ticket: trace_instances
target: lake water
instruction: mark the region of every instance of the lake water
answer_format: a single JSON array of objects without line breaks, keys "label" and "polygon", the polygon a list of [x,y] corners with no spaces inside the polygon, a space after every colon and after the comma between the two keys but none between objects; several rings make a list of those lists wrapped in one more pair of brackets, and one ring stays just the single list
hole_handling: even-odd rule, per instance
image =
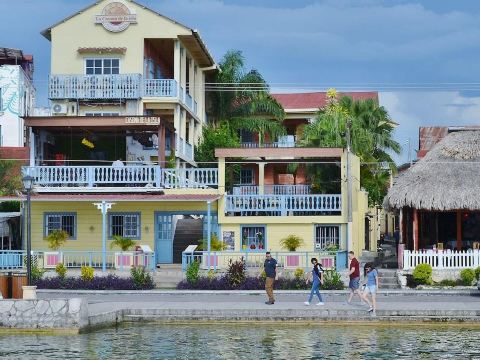
[{"label": "lake water", "polygon": [[440,326],[382,326],[378,325],[358,326],[317,325],[313,327],[284,323],[269,325],[210,325],[165,325],[150,323],[134,323],[84,334],[76,335],[0,335],[0,359],[7,359],[196,359],[394,359],[480,359],[480,327]]}]

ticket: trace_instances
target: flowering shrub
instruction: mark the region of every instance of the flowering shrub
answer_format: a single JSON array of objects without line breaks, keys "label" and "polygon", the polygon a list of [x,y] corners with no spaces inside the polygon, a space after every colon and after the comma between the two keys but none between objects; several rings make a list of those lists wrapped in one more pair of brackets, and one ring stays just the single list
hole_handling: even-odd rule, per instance
[{"label": "flowering shrub", "polygon": [[55,268],[55,271],[60,278],[64,278],[66,275],[67,269],[63,263],[58,263]]},{"label": "flowering shrub", "polygon": [[92,267],[86,266],[82,266],[81,269],[81,276],[82,280],[86,281],[90,281],[93,280],[94,276],[94,270]]},{"label": "flowering shrub", "polygon": [[142,284],[136,283],[132,277],[126,278],[122,278],[112,274],[105,276],[94,276],[92,280],[86,281],[78,277],[66,277],[62,279],[59,277],[49,277],[36,280],[35,283],[38,289],[57,289],[80,290],[134,290],[138,289],[145,290],[154,288],[154,284],[153,281],[147,281]]}]

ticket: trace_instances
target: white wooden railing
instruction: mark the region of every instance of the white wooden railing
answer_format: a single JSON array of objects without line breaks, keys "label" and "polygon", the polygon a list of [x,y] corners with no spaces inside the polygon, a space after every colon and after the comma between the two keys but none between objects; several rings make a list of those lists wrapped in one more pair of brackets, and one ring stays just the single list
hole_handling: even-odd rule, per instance
[{"label": "white wooden railing", "polygon": [[177,134],[176,137],[176,156],[188,161],[193,161],[194,159],[194,149],[192,145],[190,144]]},{"label": "white wooden railing", "polygon": [[480,265],[480,250],[454,251],[447,250],[443,251],[435,251],[431,250],[419,251],[414,251],[404,250],[403,255],[403,268],[407,270],[415,268],[418,264],[428,264],[432,266],[432,268],[439,269],[453,269],[476,268]]},{"label": "white wooden railing", "polygon": [[145,79],[143,82],[143,95],[149,97],[177,97],[177,82],[172,79]]},{"label": "white wooden railing", "polygon": [[225,195],[225,213],[230,213],[233,215],[254,215],[257,213],[280,216],[298,213],[327,212],[341,212],[341,195],[333,195]]},{"label": "white wooden railing", "polygon": [[158,166],[132,166],[128,165],[123,167],[105,166],[42,166],[24,167],[22,170],[24,175],[29,175],[33,177],[36,188],[41,191],[44,188],[53,188],[59,191],[58,187],[97,187],[119,185],[131,187],[182,188],[199,188],[216,187],[218,184],[218,169],[214,168],[163,169]]},{"label": "white wooden railing", "polygon": [[[283,195],[307,195],[311,193],[311,185],[264,185],[264,194]],[[255,185],[242,185],[240,186],[235,186],[233,189],[233,195],[258,195],[260,192],[260,187]]]}]

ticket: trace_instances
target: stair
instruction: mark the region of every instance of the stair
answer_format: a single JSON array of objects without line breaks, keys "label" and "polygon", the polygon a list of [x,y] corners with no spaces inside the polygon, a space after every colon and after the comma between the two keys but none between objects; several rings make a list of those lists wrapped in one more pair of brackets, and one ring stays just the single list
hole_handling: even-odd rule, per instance
[{"label": "stair", "polygon": [[380,289],[400,289],[400,284],[399,286],[397,277],[396,273],[396,270],[386,269],[377,269],[379,273],[379,279]]},{"label": "stair", "polygon": [[173,263],[178,264],[182,262],[182,253],[188,245],[199,244],[199,240],[203,238],[203,220],[201,219],[185,218],[187,219],[179,219],[177,222],[173,242]]},{"label": "stair", "polygon": [[172,289],[176,288],[177,284],[183,279],[184,275],[181,268],[181,264],[162,264],[156,270],[153,274],[153,278],[156,288],[165,289]]}]

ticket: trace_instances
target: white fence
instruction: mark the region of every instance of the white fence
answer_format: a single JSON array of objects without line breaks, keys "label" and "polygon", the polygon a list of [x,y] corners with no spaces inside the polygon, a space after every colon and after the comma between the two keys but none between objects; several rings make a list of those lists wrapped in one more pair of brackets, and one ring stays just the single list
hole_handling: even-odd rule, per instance
[{"label": "white fence", "polygon": [[452,251],[448,250],[444,251],[435,251],[431,250],[421,251],[413,251],[405,250],[403,254],[403,268],[406,270],[415,268],[419,264],[429,264],[435,269],[456,269],[475,268],[480,266],[480,250],[456,251]]}]

